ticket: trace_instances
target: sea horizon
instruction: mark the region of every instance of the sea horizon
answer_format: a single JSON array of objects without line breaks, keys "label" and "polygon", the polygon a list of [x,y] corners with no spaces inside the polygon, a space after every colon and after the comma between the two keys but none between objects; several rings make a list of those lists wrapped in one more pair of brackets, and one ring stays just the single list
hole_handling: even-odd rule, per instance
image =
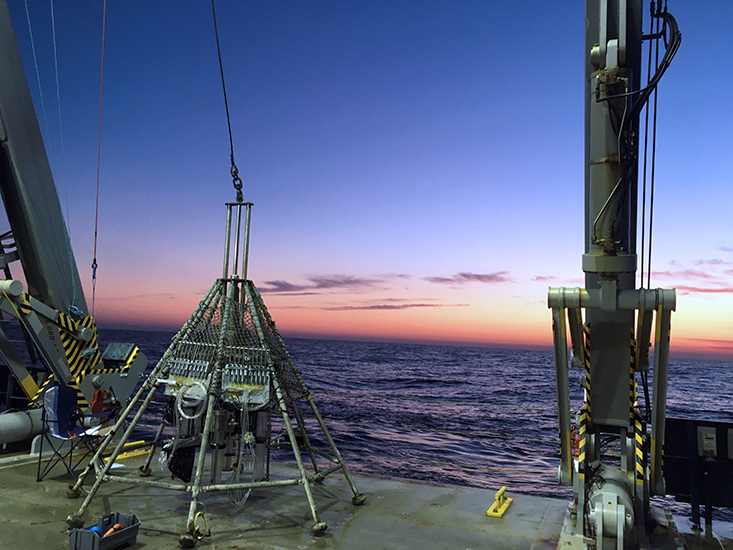
[{"label": "sea horizon", "polygon": [[[447,347],[504,350],[539,352],[553,352],[552,344],[517,344],[494,342],[473,342],[442,340],[391,339],[368,337],[359,338],[352,335],[345,336],[333,335],[319,335],[279,331],[283,339],[289,339],[360,343],[390,344]],[[701,354],[695,350],[674,349],[674,337],[671,338],[670,358],[679,359],[696,359],[729,363],[733,363],[733,355],[728,352],[713,352]],[[134,328],[123,326],[97,328],[103,336],[106,331],[157,333],[165,333],[176,334],[180,328],[175,329],[142,327]],[[653,358],[653,351],[649,356]]]}]

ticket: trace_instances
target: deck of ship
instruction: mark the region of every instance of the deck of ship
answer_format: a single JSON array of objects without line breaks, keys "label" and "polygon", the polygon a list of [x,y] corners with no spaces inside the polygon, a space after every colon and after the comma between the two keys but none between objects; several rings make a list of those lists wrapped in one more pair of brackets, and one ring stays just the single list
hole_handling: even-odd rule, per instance
[{"label": "deck of ship", "polygon": [[[400,549],[439,550],[443,549],[504,550],[557,548],[567,505],[566,501],[518,494],[503,518],[486,517],[486,510],[493,501],[493,490],[428,484],[361,475],[355,477],[359,490],[367,495],[367,504],[358,508],[351,504],[351,492],[342,476],[336,473],[312,488],[321,519],[328,523],[328,531],[315,537],[310,530],[312,521],[303,488],[299,486],[261,489],[253,492],[241,511],[233,509],[225,492],[202,495],[211,535],[202,539],[196,548],[223,549],[346,549],[353,550]],[[68,500],[64,494],[70,478],[59,466],[42,482],[35,482],[37,461],[16,458],[0,460],[0,515],[3,527],[0,531],[0,548],[58,550],[70,548],[65,517],[76,512],[82,500]],[[135,549],[177,549],[178,537],[184,530],[190,499],[188,493],[106,481],[101,487],[84,516],[87,526],[92,525],[100,515],[116,512],[136,515],[142,520]],[[684,548],[722,548],[716,541],[688,535]],[[136,476],[138,460],[121,460],[115,473]],[[293,467],[273,463],[272,478],[293,477]],[[679,550],[678,536],[659,547]]]}]

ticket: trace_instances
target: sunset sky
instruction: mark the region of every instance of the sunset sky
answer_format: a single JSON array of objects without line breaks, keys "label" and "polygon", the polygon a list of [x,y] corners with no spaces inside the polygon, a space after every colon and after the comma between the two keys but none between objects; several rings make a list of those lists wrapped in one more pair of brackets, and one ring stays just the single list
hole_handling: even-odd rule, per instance
[{"label": "sunset sky", "polygon": [[[236,157],[247,201],[254,202],[250,273],[283,335],[534,347],[551,345],[551,316],[546,304],[547,286],[583,286],[583,123],[584,3],[580,1],[301,1],[217,1],[217,12]],[[210,1],[107,1],[102,131],[96,320],[99,326],[178,330],[221,272],[226,202],[235,198],[229,173],[229,145]],[[726,55],[732,45],[733,2],[669,0],[683,36],[681,48],[660,85],[653,248],[652,287],[678,288],[678,306],[672,322],[672,351],[733,358],[733,154],[729,95],[733,81]],[[95,199],[102,17],[102,0],[54,2],[64,141],[59,124],[49,3],[28,2],[46,115],[39,95],[24,2],[10,0],[11,14],[64,211],[68,213],[74,250],[90,304]]]}]

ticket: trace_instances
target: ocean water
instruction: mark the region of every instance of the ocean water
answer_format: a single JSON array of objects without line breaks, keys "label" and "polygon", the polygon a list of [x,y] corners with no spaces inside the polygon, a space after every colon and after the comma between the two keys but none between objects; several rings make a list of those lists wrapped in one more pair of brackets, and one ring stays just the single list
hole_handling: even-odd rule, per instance
[{"label": "ocean water", "polygon": [[[352,471],[438,483],[497,489],[505,484],[513,492],[570,499],[572,489],[557,484],[557,469],[559,462],[554,361],[551,351],[539,351],[285,338],[286,343],[346,463]],[[729,396],[733,381],[733,365],[729,362],[672,358],[669,366],[668,415],[733,422],[733,402]],[[135,341],[154,365],[168,346],[173,333],[104,331],[99,334],[103,345],[111,341]],[[571,406],[580,406],[580,370],[572,380]],[[665,504],[684,514],[690,506],[676,505],[668,498]],[[284,451],[275,453],[274,460],[292,460],[292,454]],[[314,424],[306,420],[312,438],[319,443]],[[717,518],[733,519],[726,511]]]}]

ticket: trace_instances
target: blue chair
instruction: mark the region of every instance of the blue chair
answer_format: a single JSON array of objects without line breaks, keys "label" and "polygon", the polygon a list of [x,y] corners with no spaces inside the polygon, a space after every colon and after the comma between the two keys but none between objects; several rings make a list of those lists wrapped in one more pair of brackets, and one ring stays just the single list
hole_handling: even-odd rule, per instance
[{"label": "blue chair", "polygon": [[[60,385],[49,387],[45,392],[43,398],[42,424],[43,428],[39,457],[37,481],[41,481],[57,464],[62,463],[76,481],[77,476],[74,471],[88,455],[94,453],[99,444],[101,422],[114,416],[114,411],[90,414],[82,414],[78,404],[77,391],[69,386]],[[99,417],[100,425],[85,430],[82,423],[84,418]],[[44,440],[52,452],[52,456],[47,459],[46,465],[42,467],[44,459]],[[74,455],[76,450],[76,462]],[[84,448],[78,450],[80,446]]]}]

